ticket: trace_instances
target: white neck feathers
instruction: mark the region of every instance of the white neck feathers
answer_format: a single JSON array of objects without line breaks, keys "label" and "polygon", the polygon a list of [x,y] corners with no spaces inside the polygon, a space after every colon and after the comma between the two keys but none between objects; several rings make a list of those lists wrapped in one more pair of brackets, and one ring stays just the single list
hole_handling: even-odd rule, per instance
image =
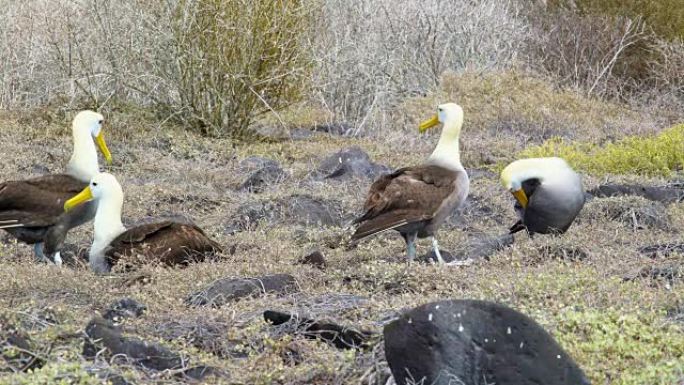
[{"label": "white neck feathers", "polygon": [[112,191],[98,200],[97,205],[97,209],[94,220],[94,241],[91,248],[89,261],[94,270],[101,271],[101,266],[105,265],[104,256],[104,251],[114,239],[126,230],[121,221],[122,208],[123,202],[123,193],[120,191]]},{"label": "white neck feathers", "polygon": [[460,158],[460,134],[462,122],[462,118],[459,119],[445,122],[439,141],[433,152],[428,159],[428,163],[437,165],[454,170],[464,170]]},{"label": "white neck feathers", "polygon": [[73,177],[86,183],[99,172],[99,168],[96,147],[89,129],[78,125],[74,124],[72,128],[73,132],[73,153],[67,165],[66,172]]}]

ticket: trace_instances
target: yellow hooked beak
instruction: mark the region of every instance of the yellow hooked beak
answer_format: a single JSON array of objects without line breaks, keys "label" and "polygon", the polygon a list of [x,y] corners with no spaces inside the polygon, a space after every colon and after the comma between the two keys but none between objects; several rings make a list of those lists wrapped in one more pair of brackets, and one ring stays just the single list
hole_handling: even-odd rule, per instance
[{"label": "yellow hooked beak", "polygon": [[517,200],[523,208],[526,208],[528,204],[528,199],[526,195],[524,190],[522,188],[515,191],[512,191],[512,193]]},{"label": "yellow hooked beak", "polygon": [[112,163],[112,157],[110,152],[106,144],[103,134],[102,130],[101,129],[99,133],[96,137],[96,142],[102,153],[107,163],[110,164]]},{"label": "yellow hooked beak", "polygon": [[71,210],[75,207],[83,203],[93,199],[92,191],[89,186],[88,186],[78,194],[68,200],[64,204],[64,211],[67,212]]},{"label": "yellow hooked beak", "polygon": [[439,119],[437,115],[435,115],[431,118],[421,123],[419,127],[419,132],[423,134],[426,130],[439,124]]}]

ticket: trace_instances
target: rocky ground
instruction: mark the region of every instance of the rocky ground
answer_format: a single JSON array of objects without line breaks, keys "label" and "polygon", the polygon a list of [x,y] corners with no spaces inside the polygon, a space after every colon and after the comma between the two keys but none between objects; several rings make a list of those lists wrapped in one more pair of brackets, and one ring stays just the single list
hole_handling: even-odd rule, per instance
[{"label": "rocky ground", "polygon": [[[93,238],[90,224],[70,232],[65,268],[34,263],[31,248],[2,236],[0,255],[0,383],[94,383],[182,383],[188,381],[243,384],[386,384],[389,376],[382,340],[382,327],[408,309],[436,299],[483,299],[500,302],[531,316],[551,334],[596,384],[671,384],[684,382],[684,192],[682,171],[666,176],[583,174],[589,201],[570,231],[562,237],[516,235],[514,240],[502,236],[514,221],[512,197],[498,184],[497,170],[523,149],[559,135],[571,140],[601,143],[628,135],[650,135],[674,124],[681,116],[646,115],[622,106],[600,103],[534,83],[511,88],[509,77],[482,80],[505,90],[478,101],[479,82],[448,83],[434,96],[412,100],[378,118],[378,129],[365,135],[347,136],[343,125],[312,123],[311,113],[284,115],[288,128],[268,131],[272,121],[261,122],[261,129],[280,139],[253,145],[197,136],[142,112],[108,110],[105,131],[115,162],[108,170],[117,176],[125,191],[124,224],[131,224],[150,217],[181,215],[192,219],[226,248],[215,260],[176,270],[147,264],[135,271],[96,277],[81,258]],[[435,145],[438,132],[420,136],[416,124],[432,114],[437,100],[456,100],[466,108],[466,123],[462,137],[463,161],[471,177],[471,193],[465,206],[448,220],[438,238],[451,259],[475,258],[472,265],[447,268],[430,263],[429,241],[418,244],[423,261],[406,266],[402,238],[388,233],[349,248],[349,222],[359,211],[371,180],[389,169],[421,162]],[[62,171],[70,152],[69,115],[43,111],[0,114],[1,173],[3,181]],[[537,85],[535,100],[522,99],[522,90]],[[139,359],[135,362],[120,358],[121,353]]]}]

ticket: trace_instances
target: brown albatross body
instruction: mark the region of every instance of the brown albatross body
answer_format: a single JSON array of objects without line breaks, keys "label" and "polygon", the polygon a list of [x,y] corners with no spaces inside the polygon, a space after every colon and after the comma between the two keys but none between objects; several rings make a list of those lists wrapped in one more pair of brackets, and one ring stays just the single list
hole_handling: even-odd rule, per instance
[{"label": "brown albatross body", "polygon": [[74,149],[65,174],[57,174],[42,176],[25,180],[10,181],[0,184],[0,227],[24,243],[33,244],[37,259],[45,260],[47,255],[57,264],[61,263],[60,251],[68,231],[93,219],[95,212],[95,205],[88,204],[68,213],[64,213],[63,206],[67,200],[87,186],[90,178],[99,172],[99,168],[95,143],[99,146],[107,161],[111,163],[111,156],[104,140],[102,132],[103,118],[101,114],[91,111],[81,111],[74,119],[72,126]]},{"label": "brown albatross body", "polygon": [[152,223],[138,225],[127,230],[112,241],[105,251],[105,259],[108,266],[113,266],[124,260],[129,265],[138,258],[142,258],[141,262],[146,262],[152,259],[168,266],[186,265],[192,262],[202,262],[207,254],[221,251],[220,245],[206,236],[203,230],[193,223],[185,223],[174,220],[163,220]]},{"label": "brown albatross body", "polygon": [[123,202],[123,192],[115,177],[107,173],[100,173],[93,178],[89,186],[65,203],[64,208],[67,212],[86,202],[92,202],[97,206],[94,223],[94,240],[89,253],[89,263],[94,272],[103,273],[110,271],[113,265],[123,262],[128,269],[137,263],[158,262],[169,266],[184,265],[197,261],[203,261],[206,255],[222,251],[220,245],[208,237],[203,230],[190,221],[182,220],[168,219],[142,224],[126,230],[121,221],[121,214]]},{"label": "brown albatross body", "polygon": [[443,263],[435,236],[436,232],[450,214],[464,202],[470,189],[468,176],[460,161],[459,144],[460,131],[463,120],[463,112],[460,106],[451,103],[438,106],[438,115],[420,125],[423,131],[440,123],[444,124],[441,137],[437,146],[425,165],[402,168],[388,175],[382,176],[372,184],[364,206],[365,213],[353,222],[359,224],[351,240],[357,241],[374,234],[393,229],[398,231],[406,242],[409,261],[416,257],[415,242],[417,238],[431,237],[435,253],[439,261]]}]

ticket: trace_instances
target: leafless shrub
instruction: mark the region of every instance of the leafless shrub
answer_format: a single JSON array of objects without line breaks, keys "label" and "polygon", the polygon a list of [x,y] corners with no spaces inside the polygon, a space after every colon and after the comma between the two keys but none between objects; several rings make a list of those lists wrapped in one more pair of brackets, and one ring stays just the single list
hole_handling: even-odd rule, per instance
[{"label": "leafless shrub", "polygon": [[112,99],[140,105],[153,105],[204,128],[205,133],[236,133],[246,127],[255,114],[278,108],[296,99],[306,83],[304,78],[309,68],[304,33],[310,30],[309,17],[316,10],[306,1],[228,1],[170,0],[165,2],[84,0],[79,2],[60,0],[19,3],[0,0],[0,51],[5,59],[0,65],[0,108],[32,107],[58,101],[61,106],[98,108]]},{"label": "leafless shrub", "polygon": [[398,2],[383,0],[370,2],[361,0],[326,0],[321,20],[316,24],[320,26],[314,45],[316,64],[314,75],[315,95],[319,102],[336,114],[337,118],[353,122],[357,130],[363,130],[372,114],[408,95],[423,94],[433,89],[445,70],[457,71],[466,68],[486,69],[508,67],[514,63],[526,29],[512,2],[488,0],[481,1],[415,0]]},{"label": "leafless shrub", "polygon": [[61,105],[98,107],[115,96],[144,103],[146,99],[132,88],[125,87],[126,83],[135,83],[137,79],[149,73],[150,61],[155,59],[155,50],[161,48],[156,35],[145,32],[151,24],[148,12],[137,0],[127,0],[116,2],[93,0],[78,2],[63,0],[22,2],[0,1],[0,51],[4,59],[0,65],[0,108],[32,107],[46,104],[59,100]]},{"label": "leafless shrub", "polygon": [[679,111],[684,110],[684,75],[684,41],[681,40],[670,42],[661,39],[657,39],[651,46],[653,53],[651,60],[647,64],[650,84],[652,89],[659,92],[651,92],[658,100],[651,100],[650,103],[663,104],[678,107]]},{"label": "leafless shrub", "polygon": [[530,55],[530,63],[532,67],[554,78],[562,84],[570,85],[587,93],[602,96],[616,92],[638,80],[628,74],[616,74],[616,69],[624,65],[635,48],[642,47],[646,34],[643,23],[640,19],[614,18],[607,16],[581,16],[573,11],[560,10],[554,13],[538,12],[532,18],[535,29],[534,38],[529,41]]},{"label": "leafless shrub", "polygon": [[138,0],[34,0],[26,2],[0,1],[0,109],[46,106],[62,108],[98,108],[118,103],[154,108],[164,118],[177,118],[210,134],[243,134],[256,115],[266,111],[276,111],[306,94],[309,107],[312,102],[326,110],[315,119],[347,121],[350,134],[397,122],[388,114],[407,97],[434,92],[444,72],[477,72],[526,66],[588,94],[681,107],[684,46],[680,40],[658,40],[639,17],[631,19],[593,13],[583,15],[572,8],[551,9],[539,2],[527,7],[518,0],[406,0],[399,3],[388,0],[325,0],[269,1],[169,0],[158,2]]}]

